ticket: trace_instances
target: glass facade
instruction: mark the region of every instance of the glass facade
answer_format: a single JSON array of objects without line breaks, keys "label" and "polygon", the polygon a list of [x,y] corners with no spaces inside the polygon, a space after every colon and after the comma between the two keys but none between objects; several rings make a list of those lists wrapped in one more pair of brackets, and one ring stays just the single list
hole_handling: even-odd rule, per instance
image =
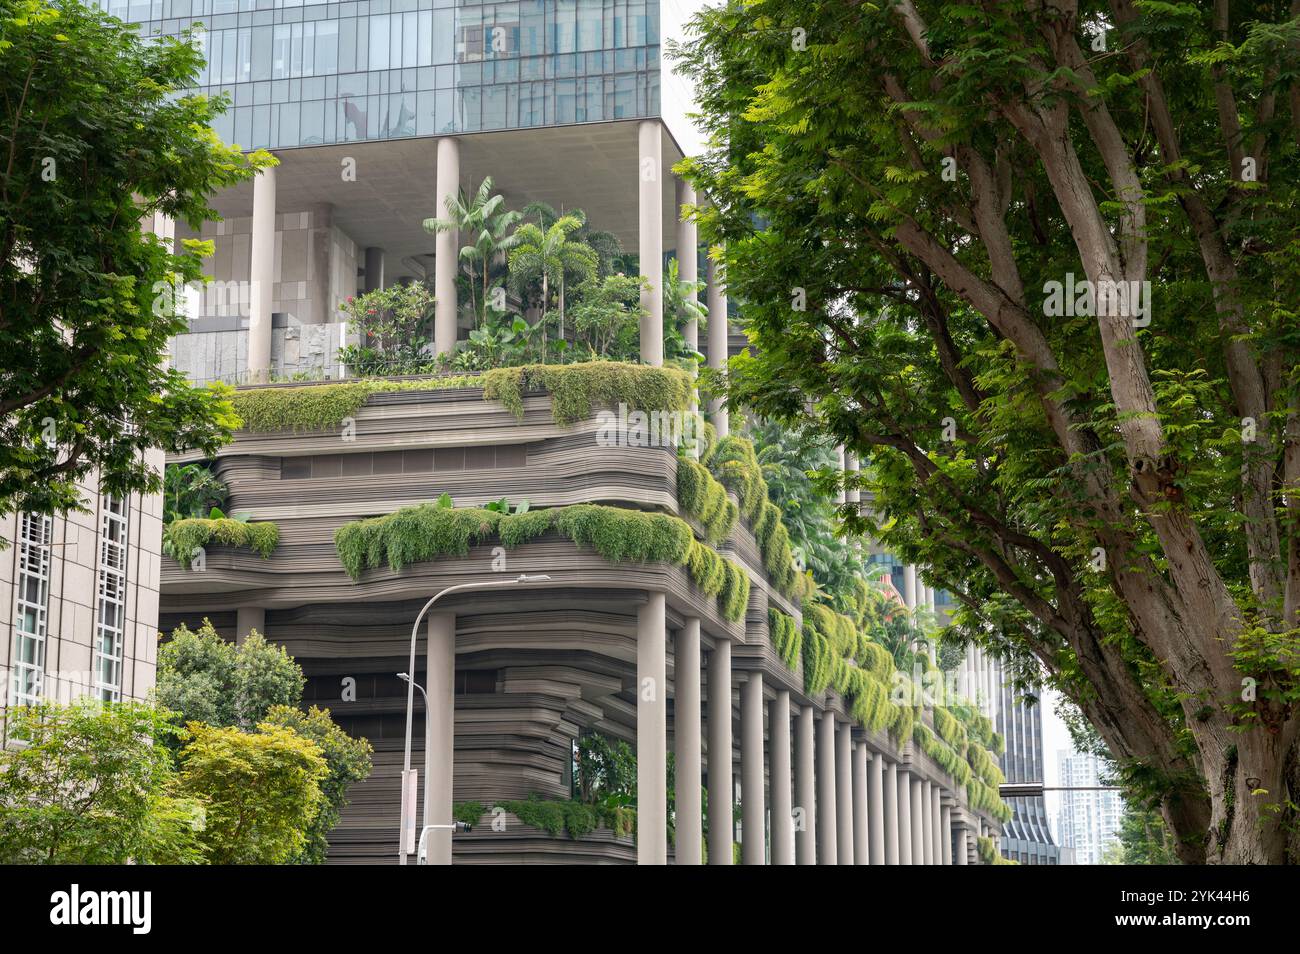
[{"label": "glass facade", "polygon": [[139,24],[144,35],[176,35],[198,23],[204,28],[196,37],[208,59],[197,88],[208,95],[227,93],[233,105],[214,127],[224,140],[248,148],[280,148],[659,116],[660,74],[659,0],[522,0],[478,3],[471,0],[358,0],[349,3],[296,0],[98,0],[102,8],[125,21]]}]

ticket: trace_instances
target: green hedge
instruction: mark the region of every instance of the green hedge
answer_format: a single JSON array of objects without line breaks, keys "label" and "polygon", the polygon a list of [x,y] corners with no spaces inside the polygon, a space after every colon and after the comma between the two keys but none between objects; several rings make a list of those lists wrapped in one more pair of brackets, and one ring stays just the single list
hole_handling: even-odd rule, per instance
[{"label": "green hedge", "polygon": [[464,375],[413,380],[365,379],[318,385],[239,389],[231,399],[245,431],[323,430],[339,426],[346,418],[354,416],[374,393],[401,391],[424,391],[482,387],[484,400],[497,400],[519,418],[523,413],[523,396],[532,391],[546,391],[552,395],[552,412],[555,423],[565,426],[590,417],[594,408],[626,404],[632,411],[687,411],[691,400],[691,379],[680,370],[625,363],[596,361],[564,365],[533,365],[489,370],[481,375]]},{"label": "green hedge", "polygon": [[703,528],[705,540],[715,546],[723,542],[729,537],[739,518],[739,508],[729,499],[725,487],[714,478],[706,468],[692,460],[679,458],[677,464],[677,498],[682,511],[694,519]]},{"label": "green hedge", "polygon": [[462,376],[413,380],[367,379],[298,387],[288,386],[236,390],[231,399],[244,430],[255,432],[322,430],[338,427],[346,418],[354,416],[373,394],[382,392],[438,390],[480,386],[478,376]]},{"label": "green hedge", "polygon": [[472,546],[496,538],[509,550],[554,530],[580,547],[589,547],[611,562],[664,562],[685,567],[699,590],[718,599],[724,617],[735,622],[744,617],[751,583],[742,569],[697,540],[687,522],[672,516],[590,504],[582,504],[508,515],[475,508],[446,508],[427,503],[401,509],[389,515],[346,523],[335,532],[337,554],[349,575],[356,581],[364,570],[384,566],[397,571],[410,564],[454,556],[466,556]]},{"label": "green hedge", "polygon": [[491,369],[481,376],[485,399],[498,400],[519,419],[524,415],[523,398],[530,392],[550,392],[553,418],[557,424],[568,425],[590,417],[594,408],[626,405],[630,411],[688,411],[693,390],[690,377],[677,369],[618,362],[594,361],[561,365],[536,364],[519,367]]},{"label": "green hedge", "polygon": [[186,569],[190,568],[193,552],[212,543],[251,550],[264,558],[269,558],[278,544],[278,526],[270,522],[249,523],[226,518],[216,519],[197,518],[174,520],[163,529],[167,545],[165,549]]}]

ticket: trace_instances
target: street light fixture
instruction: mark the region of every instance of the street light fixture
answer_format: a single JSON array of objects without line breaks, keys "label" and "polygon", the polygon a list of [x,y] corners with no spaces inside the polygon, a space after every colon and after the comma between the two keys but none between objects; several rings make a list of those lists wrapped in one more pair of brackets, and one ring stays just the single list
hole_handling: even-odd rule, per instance
[{"label": "street light fixture", "polygon": [[[496,587],[549,581],[551,576],[544,574],[522,574],[512,579],[500,579],[458,584],[444,588],[428,600],[418,614],[412,628],[410,643],[408,675],[415,672],[416,641],[420,624],[431,607],[440,599],[448,594],[472,589]],[[413,678],[406,678],[408,689],[406,707],[404,755],[402,781],[403,800],[407,789],[407,779],[411,770],[412,729],[415,682]],[[407,857],[405,833],[406,814],[404,810],[399,819],[399,864],[407,865]],[[426,757],[426,823],[428,800],[428,766]],[[430,827],[440,828],[453,826],[430,826],[426,824],[422,841]],[[426,731],[426,756],[431,743]],[[426,692],[426,725],[429,717],[427,696]]]}]

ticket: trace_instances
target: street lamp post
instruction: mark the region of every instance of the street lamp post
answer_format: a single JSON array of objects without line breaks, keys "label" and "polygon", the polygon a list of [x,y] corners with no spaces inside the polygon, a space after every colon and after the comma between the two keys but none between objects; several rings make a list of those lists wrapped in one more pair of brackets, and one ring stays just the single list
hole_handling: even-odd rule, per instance
[{"label": "street lamp post", "polygon": [[[454,585],[443,589],[428,600],[418,614],[412,628],[410,643],[408,674],[412,677],[406,680],[408,688],[406,707],[404,757],[402,780],[402,792],[406,791],[406,781],[411,770],[412,728],[415,683],[414,678],[417,635],[420,624],[431,607],[440,599],[446,595],[471,589],[495,587],[549,581],[551,576],[543,574],[539,575],[520,574],[517,578],[474,582]],[[404,811],[399,820],[399,864],[407,865],[407,854],[404,828],[407,817]],[[426,807],[425,812],[426,834],[428,825],[428,758],[431,741],[426,730]],[[425,693],[426,703],[426,724],[428,719],[427,693]]]},{"label": "street lamp post", "polygon": [[[422,833],[421,839],[423,840],[429,826],[430,803],[431,797],[431,788],[426,777],[426,781],[422,812],[422,823],[425,829]],[[419,690],[424,700],[425,710],[425,732],[427,741],[431,730],[431,714],[429,704],[428,695],[424,687],[414,682],[415,688]],[[409,673],[397,673],[399,678],[408,683],[413,681]],[[428,767],[426,763],[426,776],[428,772]]]}]

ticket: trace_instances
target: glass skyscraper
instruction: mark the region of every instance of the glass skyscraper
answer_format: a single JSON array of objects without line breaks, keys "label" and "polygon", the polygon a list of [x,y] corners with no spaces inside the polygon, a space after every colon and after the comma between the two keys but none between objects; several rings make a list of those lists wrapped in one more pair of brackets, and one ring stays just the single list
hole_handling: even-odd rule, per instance
[{"label": "glass skyscraper", "polygon": [[196,88],[208,95],[228,94],[233,105],[214,127],[224,140],[248,148],[272,149],[641,118],[660,115],[659,0],[523,0],[479,3],[466,0],[356,0],[352,2],[313,2],[309,0],[99,0],[102,8],[127,22],[138,23],[143,34],[177,36],[191,27],[207,58]]}]

